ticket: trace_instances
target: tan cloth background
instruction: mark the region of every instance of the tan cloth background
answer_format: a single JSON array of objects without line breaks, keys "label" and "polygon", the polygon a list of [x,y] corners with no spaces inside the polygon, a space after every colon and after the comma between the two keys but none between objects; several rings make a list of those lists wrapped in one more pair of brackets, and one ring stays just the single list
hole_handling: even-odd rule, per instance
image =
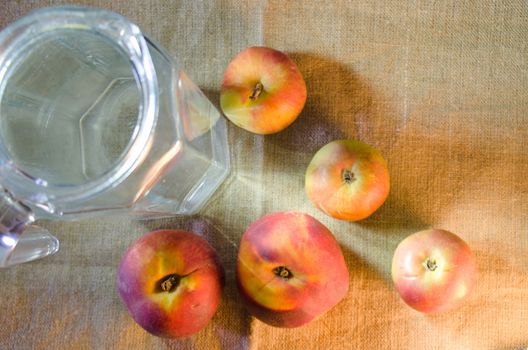
[{"label": "tan cloth background", "polygon": [[[188,73],[216,102],[223,70],[232,57],[246,46],[265,45],[289,52],[306,78],[309,97],[304,111],[293,125],[277,135],[263,137],[229,126],[233,168],[231,176],[200,215],[191,218],[138,222],[115,218],[74,223],[43,223],[61,239],[61,250],[56,256],[0,272],[0,349],[242,349],[513,349],[528,346],[528,93],[528,4],[524,1],[252,1],[230,0],[208,1],[91,1],[85,3],[115,10],[131,18],[180,60]],[[275,329],[251,318],[239,304],[233,277],[238,240],[250,222],[268,212],[289,209],[308,212],[330,227],[342,245],[350,269],[351,287],[346,299],[321,319],[301,329]],[[219,251],[227,271],[227,285],[221,307],[209,326],[197,335],[179,342],[151,337],[132,321],[117,295],[114,282],[117,264],[128,244],[151,228],[190,228],[205,235]],[[429,227],[441,227],[457,233],[473,247],[478,257],[479,276],[476,290],[461,310],[438,316],[424,316],[403,305],[390,282],[390,263],[394,247],[408,234]],[[393,189],[386,204],[372,217],[357,224],[330,219],[311,206],[303,191],[304,171],[314,152],[326,142],[339,138],[358,138],[378,147],[389,161]],[[0,28],[32,8],[46,6],[48,2],[3,1],[0,5]]]}]

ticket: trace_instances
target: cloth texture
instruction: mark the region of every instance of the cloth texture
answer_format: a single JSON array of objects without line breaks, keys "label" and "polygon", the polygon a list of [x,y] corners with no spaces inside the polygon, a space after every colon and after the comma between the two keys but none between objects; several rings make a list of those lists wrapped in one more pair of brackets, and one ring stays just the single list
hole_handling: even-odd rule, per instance
[{"label": "cloth texture", "polygon": [[[115,1],[92,0],[73,3],[106,8],[127,16],[177,58],[193,81],[203,89],[217,107],[223,71],[235,54],[249,46],[269,46],[289,53],[306,79],[308,94],[307,104],[297,120],[283,132],[266,136],[254,135],[228,123],[232,168],[231,175],[197,216],[141,221],[116,217],[75,222],[41,222],[62,241],[60,250],[55,256],[0,271],[0,349],[386,349],[499,350],[528,348],[528,3],[524,1],[427,1],[411,0],[367,1],[159,1],[149,0]],[[265,213],[292,209],[310,214],[326,225],[340,242],[350,273],[350,291],[344,300],[322,317],[307,326],[293,329],[273,328],[251,317],[241,305],[234,280],[238,242],[250,223]],[[145,233],[158,228],[184,228],[200,233],[218,250],[226,271],[226,284],[222,303],[210,324],[198,334],[180,341],[153,337],[134,323],[116,292],[116,271],[122,254],[133,241]],[[475,290],[459,310],[428,317],[405,306],[394,289],[390,274],[392,254],[398,243],[410,233],[433,227],[455,232],[471,246],[477,257],[478,275]],[[304,191],[304,172],[314,153],[329,141],[348,138],[358,139],[377,147],[388,161],[392,189],[386,202],[373,216],[356,223],[334,220],[312,206]],[[62,4],[55,1],[5,1],[0,2],[0,29],[34,8]]]}]

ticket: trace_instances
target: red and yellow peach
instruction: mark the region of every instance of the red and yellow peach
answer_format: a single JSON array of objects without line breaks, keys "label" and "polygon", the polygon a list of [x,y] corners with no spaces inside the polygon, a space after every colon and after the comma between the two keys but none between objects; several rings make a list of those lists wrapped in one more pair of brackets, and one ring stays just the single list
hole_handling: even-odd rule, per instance
[{"label": "red and yellow peach", "polygon": [[435,313],[448,311],[460,306],[471,290],[474,284],[476,273],[476,267],[475,258],[469,246],[458,236],[448,231],[437,229],[431,229],[412,234],[400,242],[394,253],[392,264],[392,276],[396,289],[406,304],[423,313]]},{"label": "red and yellow peach", "polygon": [[225,71],[220,93],[220,106],[226,117],[236,125],[251,132],[259,134],[269,134],[279,132],[291,124],[301,112],[305,104],[307,93],[305,81],[294,62],[283,52],[268,47],[250,47],[239,53],[230,63]]},{"label": "red and yellow peach", "polygon": [[215,251],[204,239],[190,232],[171,230],[161,230],[152,232],[140,238],[131,245],[124,255],[119,266],[117,277],[117,288],[133,319],[143,328],[156,336],[178,338],[192,335],[206,326],[215,313],[221,299],[223,280],[223,271]]},{"label": "red and yellow peach", "polygon": [[349,287],[349,274],[340,246],[330,231],[316,219],[306,214],[295,212],[277,212],[265,216],[252,223],[242,237],[239,248],[237,267],[237,285],[250,313],[265,323],[278,327],[297,327],[308,323],[324,314],[345,297]]},{"label": "red and yellow peach", "polygon": [[338,140],[329,143],[316,152],[306,171],[305,180],[305,190],[312,203],[323,212],[335,218],[344,220],[355,221],[363,219],[369,216],[379,208],[385,201],[388,195],[390,186],[389,175],[386,161],[376,149],[362,142],[354,140]]}]

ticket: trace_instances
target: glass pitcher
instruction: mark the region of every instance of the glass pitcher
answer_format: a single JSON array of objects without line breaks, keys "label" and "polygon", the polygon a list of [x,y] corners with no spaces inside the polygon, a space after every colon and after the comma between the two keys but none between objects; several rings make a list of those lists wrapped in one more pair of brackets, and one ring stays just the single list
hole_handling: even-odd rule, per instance
[{"label": "glass pitcher", "polygon": [[140,217],[154,217],[196,213],[228,175],[229,159],[225,121],[214,107],[166,52],[142,34],[137,26],[118,14],[101,9],[74,7],[60,7],[37,10],[11,24],[0,33],[0,266],[8,266],[54,253],[58,248],[58,241],[48,232],[32,224],[37,218],[58,219],[76,219],[112,213],[124,213]]}]

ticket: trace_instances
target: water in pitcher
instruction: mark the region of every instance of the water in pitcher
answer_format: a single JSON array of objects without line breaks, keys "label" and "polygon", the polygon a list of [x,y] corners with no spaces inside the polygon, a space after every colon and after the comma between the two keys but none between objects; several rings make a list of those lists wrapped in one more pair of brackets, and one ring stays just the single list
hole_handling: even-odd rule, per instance
[{"label": "water in pitcher", "polygon": [[[94,32],[62,29],[58,34],[56,30],[48,37],[42,34],[28,52],[17,59],[16,65],[6,79],[0,102],[0,134],[6,151],[20,172],[46,185],[63,188],[82,186],[100,178],[114,169],[127,152],[137,135],[141,108],[141,91],[128,56],[107,39]],[[158,78],[158,117],[152,139],[140,165],[128,177],[124,185],[112,184],[104,194],[83,202],[83,207],[64,206],[73,212],[134,207],[139,213],[193,213],[225,178],[229,165],[228,152],[225,146],[225,126],[218,111],[182,71],[174,72],[169,58],[152,43],[147,41]],[[50,206],[47,211],[55,210]]]},{"label": "water in pitcher", "polygon": [[2,95],[0,115],[0,132],[6,148],[19,170],[34,178],[59,186],[74,186],[84,184],[108,172],[125,151],[135,132],[139,106],[139,89],[126,55],[95,33],[63,30],[59,35],[55,32],[47,38],[40,38],[27,55],[18,59],[12,75],[7,77],[5,88]]}]

